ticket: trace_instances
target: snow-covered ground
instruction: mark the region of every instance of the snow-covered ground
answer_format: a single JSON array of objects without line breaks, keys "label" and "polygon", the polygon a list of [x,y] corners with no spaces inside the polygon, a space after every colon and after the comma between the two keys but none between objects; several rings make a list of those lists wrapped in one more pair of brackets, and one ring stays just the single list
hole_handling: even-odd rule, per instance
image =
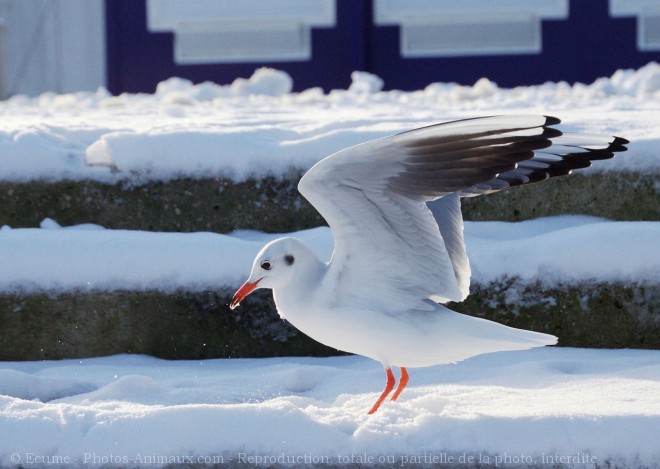
[{"label": "snow-covered ground", "polygon": [[[411,384],[398,402],[388,403],[373,417],[365,414],[383,386],[383,371],[377,363],[358,357],[240,360],[164,361],[138,355],[49,362],[0,363],[0,466],[159,466],[169,462],[232,463],[236,465],[384,463],[397,467],[403,463],[553,467],[557,464],[585,467],[660,467],[660,351],[547,349],[479,356],[458,364],[411,370]],[[289,76],[264,68],[251,78],[223,86],[172,79],[161,84],[155,94],[111,96],[106,92],[16,97],[0,103],[0,181],[91,179],[110,182],[224,175],[239,181],[251,176],[284,175],[290,168],[305,169],[329,153],[363,141],[439,121],[500,113],[545,113],[563,118],[565,130],[619,135],[632,140],[629,152],[595,166],[594,171],[637,171],[660,174],[660,65],[651,64],[637,71],[622,71],[589,85],[549,84],[506,90],[484,79],[471,87],[437,83],[415,92],[381,92],[382,83],[374,76],[356,73],[351,88],[324,94],[318,88],[292,94]],[[276,234],[253,233],[152,233],[110,230],[90,224],[64,228],[48,218],[32,229],[0,228],[0,291],[64,290],[233,288],[245,279],[256,251]],[[487,282],[506,275],[550,283],[586,280],[656,284],[660,278],[660,222],[618,222],[579,216],[562,216],[516,223],[467,222],[466,239],[476,282]],[[295,233],[327,259],[333,242],[327,227]]]},{"label": "snow-covered ground", "polygon": [[[36,98],[18,96],[0,103],[0,180],[61,179],[131,180],[168,179],[184,176],[222,175],[240,181],[250,176],[281,175],[291,168],[306,169],[324,156],[348,146],[416,127],[454,119],[497,114],[529,113],[554,115],[564,120],[563,130],[621,135],[633,142],[627,155],[597,165],[595,171],[614,170],[660,171],[656,150],[660,142],[660,65],[652,63],[639,70],[619,71],[590,85],[557,83],[503,90],[484,78],[472,86],[437,83],[415,92],[381,91],[382,83],[376,76],[354,72],[351,88],[324,94],[319,88],[291,94],[291,78],[284,73],[270,69],[260,69],[249,79],[238,79],[230,85],[196,84],[174,78],[161,83],[155,94],[125,94],[114,98],[105,91],[60,95],[46,94]],[[90,167],[87,163],[109,165],[120,171],[114,173],[107,167]]]},{"label": "snow-covered ground", "polygon": [[105,464],[152,467],[168,461],[233,463],[241,467],[282,462],[301,466],[307,462],[343,464],[349,462],[388,463],[393,467],[403,463],[490,464],[506,467],[536,465],[550,468],[559,463],[580,467],[659,467],[660,458],[660,351],[616,350],[591,350],[548,348],[522,352],[505,352],[472,358],[459,364],[411,370],[411,383],[397,403],[387,402],[373,417],[365,414],[384,384],[381,365],[362,357],[243,359],[170,362],[142,356],[118,356],[93,359],[27,363],[3,363],[0,372],[0,463],[7,465],[42,461],[99,467]]}]

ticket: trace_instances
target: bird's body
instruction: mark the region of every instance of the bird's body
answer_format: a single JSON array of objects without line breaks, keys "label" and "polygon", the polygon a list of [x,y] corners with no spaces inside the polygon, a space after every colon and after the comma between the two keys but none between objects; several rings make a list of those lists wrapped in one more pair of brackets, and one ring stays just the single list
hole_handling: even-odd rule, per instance
[{"label": "bird's body", "polygon": [[[273,289],[274,299],[281,317],[318,342],[343,351],[365,356],[381,362],[385,367],[422,367],[456,362],[475,355],[504,350],[518,350],[556,343],[556,337],[541,333],[508,327],[495,322],[460,314],[430,300],[422,301],[419,309],[401,311],[395,314],[387,314],[363,298],[358,287],[353,297],[342,295],[341,271],[336,264],[322,262],[298,240],[290,238],[273,241],[279,249],[294,256],[295,260],[304,259],[311,265],[297,271],[297,275],[282,287]],[[271,244],[263,249],[271,251],[270,257],[274,257]]]},{"label": "bird's body", "polygon": [[[272,288],[279,314],[313,339],[340,350],[365,356],[381,362],[387,371],[387,386],[369,413],[374,413],[395,386],[391,366],[401,367],[401,380],[391,399],[396,399],[409,381],[406,368],[452,363],[475,355],[497,351],[526,349],[556,343],[556,336],[518,329],[455,312],[438,303],[463,300],[469,293],[470,268],[464,241],[460,198],[492,192],[569,173],[573,169],[590,166],[592,160],[611,158],[614,152],[624,151],[626,140],[617,137],[567,136],[552,126],[560,120],[543,116],[500,116],[452,122],[417,129],[352,147],[323,159],[305,174],[299,184],[299,191],[320,211],[332,229],[336,244],[330,262],[323,262],[303,243],[290,237],[272,241],[257,255],[248,281],[238,290],[230,305],[232,309],[255,288]],[[426,204],[434,200],[433,215]]]}]

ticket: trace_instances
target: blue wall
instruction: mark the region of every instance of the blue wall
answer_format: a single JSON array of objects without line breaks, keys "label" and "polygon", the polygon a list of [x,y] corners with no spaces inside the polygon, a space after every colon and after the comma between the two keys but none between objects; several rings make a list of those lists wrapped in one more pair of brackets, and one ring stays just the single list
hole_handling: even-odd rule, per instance
[{"label": "blue wall", "polygon": [[293,77],[295,91],[320,85],[325,91],[350,85],[350,73],[355,70],[369,71],[384,79],[386,89],[414,90],[438,81],[471,84],[484,75],[504,87],[542,83],[546,81],[591,82],[600,76],[609,76],[619,68],[637,68],[651,61],[660,61],[660,51],[642,52],[636,48],[636,18],[611,18],[608,13],[608,0],[571,0],[569,19],[544,21],[542,27],[543,52],[538,54],[429,58],[401,58],[399,51],[399,28],[395,26],[374,26],[372,19],[372,0],[337,0],[337,27],[312,30],[313,60],[304,62],[263,62],[231,64],[177,65],[173,59],[173,33],[149,33],[146,26],[145,0],[106,0],[108,87],[112,93],[131,92],[153,92],[158,82],[173,76],[187,78],[195,82],[210,80],[219,83],[230,83],[237,77],[249,77],[257,67],[268,66],[286,71]]}]

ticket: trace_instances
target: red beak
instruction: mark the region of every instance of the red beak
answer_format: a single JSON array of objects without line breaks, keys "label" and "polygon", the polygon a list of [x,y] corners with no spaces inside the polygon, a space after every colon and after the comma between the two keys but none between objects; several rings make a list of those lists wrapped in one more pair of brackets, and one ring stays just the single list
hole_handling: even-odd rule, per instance
[{"label": "red beak", "polygon": [[237,290],[232,299],[229,305],[230,309],[235,309],[242,301],[246,297],[256,289],[261,279],[259,279],[253,282],[246,282]]}]

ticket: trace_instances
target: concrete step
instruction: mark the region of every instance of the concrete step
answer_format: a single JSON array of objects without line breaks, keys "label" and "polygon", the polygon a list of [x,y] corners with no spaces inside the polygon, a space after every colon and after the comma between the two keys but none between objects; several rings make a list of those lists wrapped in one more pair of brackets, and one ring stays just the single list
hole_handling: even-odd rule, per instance
[{"label": "concrete step", "polygon": [[[233,292],[219,291],[163,293],[155,291],[143,292],[124,291],[9,294],[0,295],[0,360],[33,360],[88,357],[125,353],[146,354],[171,359],[227,358],[302,355],[326,356],[339,353],[308,338],[278,316],[269,292],[258,291],[246,299],[239,309],[232,311],[227,306]],[[561,346],[614,348],[660,348],[660,285],[595,283],[560,284],[551,288],[504,278],[485,285],[473,285],[471,296],[463,303],[448,305],[457,311],[494,320],[515,327],[530,329],[557,335]]]},{"label": "concrete step", "polygon": [[[12,183],[0,182],[0,226],[35,227],[47,216],[64,225],[94,223],[113,229],[192,232],[197,231],[227,232],[237,229],[251,229],[272,232],[288,232],[322,225],[324,221],[298,192],[296,186],[300,175],[296,173],[284,179],[269,178],[237,184],[227,179],[177,180],[166,182],[152,182],[141,185],[104,184],[92,181],[79,181]],[[599,174],[577,174],[517,188],[482,197],[462,199],[465,219],[515,221],[559,214],[585,214],[617,220],[660,220],[660,187],[657,174],[622,173],[611,172]]]}]

